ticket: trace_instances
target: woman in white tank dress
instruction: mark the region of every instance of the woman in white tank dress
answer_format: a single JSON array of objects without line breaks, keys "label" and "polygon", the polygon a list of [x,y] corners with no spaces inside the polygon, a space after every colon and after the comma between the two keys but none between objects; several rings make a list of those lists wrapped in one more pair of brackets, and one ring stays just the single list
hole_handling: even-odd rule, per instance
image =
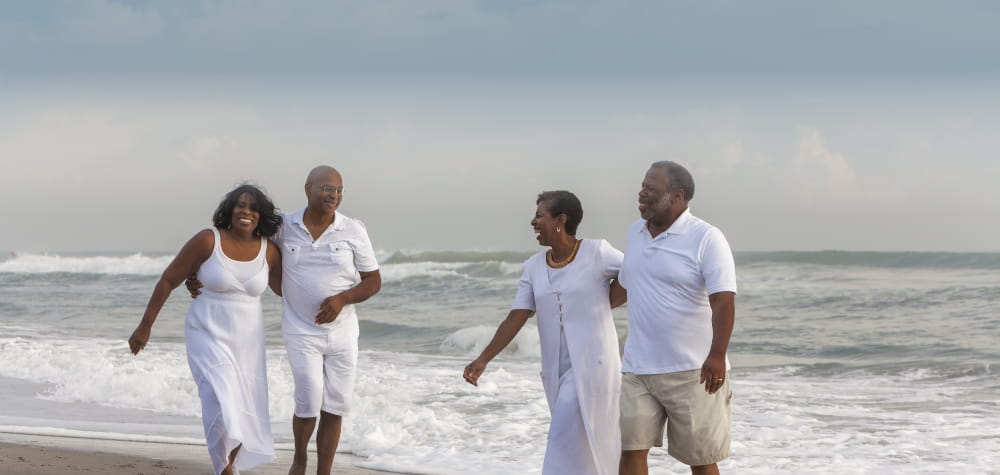
[{"label": "woman in white tank dress", "polygon": [[610,309],[625,302],[612,302],[609,295],[610,284],[616,277],[622,261],[622,253],[603,240],[575,239],[576,229],[582,218],[582,207],[576,196],[566,191],[542,192],[538,197],[536,214],[531,223],[540,244],[552,248],[532,256],[526,262],[512,309],[480,356],[465,368],[464,378],[475,386],[490,361],[509,344],[532,314],[536,312],[541,348],[541,376],[551,416],[547,445],[542,470],[542,474],[605,475],[617,474],[621,447],[619,420],[620,363],[618,339]]},{"label": "woman in white tank dress", "polygon": [[274,459],[273,440],[269,421],[264,332],[260,296],[269,285],[280,295],[280,252],[267,238],[280,228],[281,219],[270,200],[253,185],[241,185],[226,195],[213,217],[215,227],[201,231],[188,241],[164,272],[155,287],[141,321],[129,340],[131,351],[136,355],[148,342],[152,326],[169,293],[195,271],[204,288],[188,310],[185,325],[185,340],[189,365],[198,387],[207,446],[216,474],[232,475]]}]

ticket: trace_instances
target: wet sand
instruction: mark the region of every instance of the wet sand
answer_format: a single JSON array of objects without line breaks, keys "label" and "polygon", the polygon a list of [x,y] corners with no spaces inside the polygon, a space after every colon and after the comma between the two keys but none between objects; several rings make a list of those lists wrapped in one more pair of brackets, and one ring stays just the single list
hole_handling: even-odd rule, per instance
[{"label": "wet sand", "polygon": [[[194,445],[115,441],[19,434],[0,433],[0,471],[5,475],[68,475],[72,474],[131,475],[179,475],[212,474],[212,467],[204,446]],[[390,473],[357,467],[355,463],[363,463],[364,459],[348,454],[337,453],[333,473],[353,475],[383,475]],[[286,475],[293,454],[286,450],[277,450],[277,460],[250,470],[241,471],[241,475]],[[314,466],[310,466],[307,473],[314,473]],[[311,454],[313,461],[316,454]]]}]

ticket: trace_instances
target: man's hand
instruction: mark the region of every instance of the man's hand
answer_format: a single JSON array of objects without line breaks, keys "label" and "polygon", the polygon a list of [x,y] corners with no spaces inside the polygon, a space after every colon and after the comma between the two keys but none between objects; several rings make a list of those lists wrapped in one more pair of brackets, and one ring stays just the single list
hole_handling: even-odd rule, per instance
[{"label": "man's hand", "polygon": [[332,322],[338,317],[344,306],[351,303],[345,293],[341,293],[327,298],[321,303],[319,312],[315,317],[316,324],[324,324]]},{"label": "man's hand", "polygon": [[185,285],[191,295],[193,299],[201,294],[200,288],[204,286],[197,278],[197,273],[192,273],[194,274],[189,275],[185,281]]},{"label": "man's hand", "polygon": [[134,331],[128,341],[132,354],[138,354],[146,345],[150,337],[151,329],[149,325],[140,324]]},{"label": "man's hand", "polygon": [[710,354],[706,359],[701,369],[700,382],[705,384],[705,389],[709,394],[713,394],[719,390],[723,385],[726,377],[726,363],[725,354],[720,356]]},{"label": "man's hand", "polygon": [[478,386],[478,379],[485,371],[487,363],[480,359],[476,359],[468,365],[466,367],[463,374],[464,379],[469,383],[475,386]]}]

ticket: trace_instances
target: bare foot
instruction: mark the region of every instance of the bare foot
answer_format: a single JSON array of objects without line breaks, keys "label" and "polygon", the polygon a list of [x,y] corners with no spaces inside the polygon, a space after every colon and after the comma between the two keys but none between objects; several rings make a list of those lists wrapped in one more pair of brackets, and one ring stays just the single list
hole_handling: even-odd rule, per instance
[{"label": "bare foot", "polygon": [[220,473],[220,475],[233,475],[234,472],[232,466],[235,460],[237,454],[242,447],[242,443],[234,449],[231,452],[228,459],[229,463]]},{"label": "bare foot", "polygon": [[305,475],[307,466],[304,464],[295,464],[293,463],[288,471],[288,475]]}]

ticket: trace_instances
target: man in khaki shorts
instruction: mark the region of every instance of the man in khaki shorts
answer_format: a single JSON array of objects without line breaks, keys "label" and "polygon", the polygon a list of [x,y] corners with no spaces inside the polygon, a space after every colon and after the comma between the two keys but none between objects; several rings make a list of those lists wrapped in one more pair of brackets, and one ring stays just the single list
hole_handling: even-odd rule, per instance
[{"label": "man in khaki shorts", "polygon": [[628,333],[623,356],[621,406],[622,452],[620,474],[648,474],[647,457],[650,447],[662,445],[665,425],[668,439],[668,452],[676,459],[690,466],[693,474],[719,474],[717,463],[729,456],[732,394],[728,376],[729,362],[726,354],[734,323],[736,284],[734,260],[728,242],[718,229],[691,214],[688,205],[694,194],[694,180],[685,168],[673,162],[655,162],[645,175],[639,195],[640,219],[631,226],[627,237],[624,261],[612,294],[620,297],[628,291]]}]

